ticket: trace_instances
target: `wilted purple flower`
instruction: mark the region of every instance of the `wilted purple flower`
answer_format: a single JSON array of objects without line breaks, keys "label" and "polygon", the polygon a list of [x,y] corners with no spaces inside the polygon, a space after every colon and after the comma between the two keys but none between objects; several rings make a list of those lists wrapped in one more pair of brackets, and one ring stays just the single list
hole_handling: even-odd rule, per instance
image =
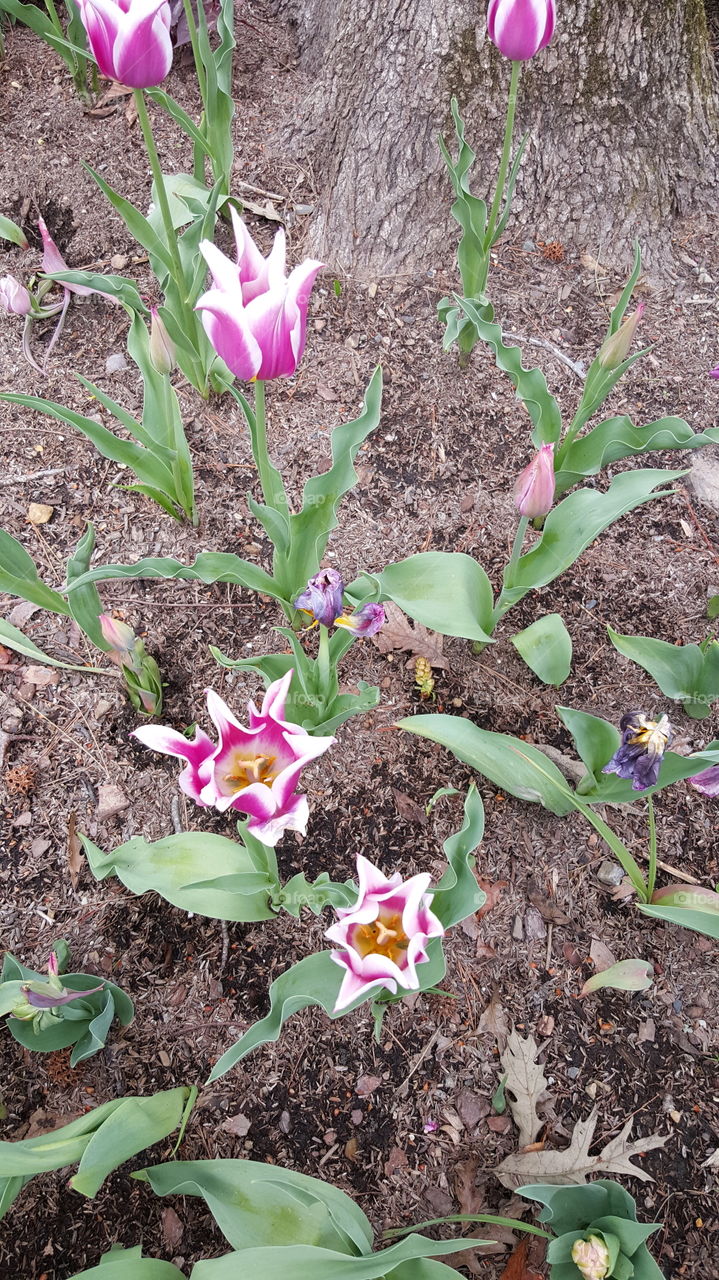
[{"label": "wilted purple flower", "polygon": [[337,909],[339,920],[324,935],[342,948],[331,953],[332,960],[346,970],[335,1006],[335,1012],[344,1009],[360,996],[380,986],[396,994],[399,987],[405,990],[418,990],[420,985],[415,966],[427,960],[426,943],[433,938],[443,936],[445,928],[430,909],[431,896],[427,891],[431,878],[428,873],[417,875],[403,883],[399,872],[388,878],[364,856],[357,855],[357,870],[359,889],[358,899],[354,907]]},{"label": "wilted purple flower", "polygon": [[719,380],[719,364],[709,371],[709,376],[715,380]]},{"label": "wilted purple flower", "polygon": [[13,276],[8,274],[0,278],[0,308],[11,314],[20,315],[28,315],[32,309],[32,300],[29,291]]},{"label": "wilted purple flower", "polygon": [[267,380],[295,374],[305,346],[308,302],[315,277],[324,264],[308,259],[293,269],[288,278],[285,274],[285,234],[282,228],[277,231],[272,252],[264,259],[241,219],[231,207],[237,250],[237,262],[233,262],[208,240],[201,241],[200,248],[213,276],[213,287],[199,298],[196,309],[202,311],[202,321],[212,346],[236,376],[244,380]]},{"label": "wilted purple flower", "polygon": [[636,791],[644,790],[656,785],[663,756],[673,737],[673,731],[666,714],[658,721],[651,720],[639,712],[632,712],[621,718],[620,727],[623,732],[622,743],[602,772],[613,773],[626,780],[632,780],[632,789]]},{"label": "wilted purple flower", "polygon": [[598,356],[599,364],[610,370],[616,369],[627,357],[631,349],[637,330],[646,308],[644,303],[640,303],[634,313],[624,320],[617,330],[606,339],[599,352]]},{"label": "wilted purple flower", "polygon": [[700,774],[692,776],[688,780],[691,786],[702,794],[712,798],[719,798],[719,765],[714,765]]},{"label": "wilted purple flower", "polygon": [[331,627],[342,613],[342,601],[344,586],[340,573],[334,568],[322,569],[309,580],[306,588],[293,602],[295,608],[310,615],[317,622],[327,627]]},{"label": "wilted purple flower", "polygon": [[551,41],[555,23],[555,0],[490,0],[487,16],[487,27],[490,38],[504,56],[513,61],[524,61],[530,59]]},{"label": "wilted purple flower", "polygon": [[367,603],[354,613],[350,615],[343,615],[335,620],[337,626],[345,628],[353,632],[360,637],[366,637],[374,635],[382,628],[386,619],[385,610],[382,604],[376,603]]},{"label": "wilted purple flower", "polygon": [[94,988],[83,990],[71,990],[63,986],[59,978],[59,967],[56,954],[52,952],[48,960],[48,981],[31,981],[21,986],[22,1000],[12,1009],[12,1016],[22,1021],[35,1021],[42,1020],[42,1014],[102,990],[104,985],[102,982]]},{"label": "wilted purple flower", "polygon": [[208,711],[218,731],[219,741],[216,745],[199,727],[191,741],[172,729],[158,726],[144,726],[134,731],[133,736],[150,748],[185,760],[187,764],[178,780],[181,790],[202,807],[216,807],[221,813],[231,808],[249,815],[248,830],[267,845],[274,846],[287,828],[305,833],[309,812],[307,798],[296,791],[302,769],[335,742],[334,737],[312,737],[301,727],[284,720],[285,703],[293,673],[290,669],[283,678],[272,683],[267,690],[260,711],[249,702],[249,727],[241,726],[225,702],[212,690],[206,690]]},{"label": "wilted purple flower", "polygon": [[169,0],[79,0],[81,18],[86,30],[89,44],[102,75],[132,88],[149,88],[159,85],[171,69],[173,54],[170,35],[171,11]]},{"label": "wilted purple flower", "polygon": [[546,516],[552,508],[555,491],[554,444],[544,443],[531,462],[520,474],[515,483],[514,492],[515,504],[521,516],[533,519]]}]

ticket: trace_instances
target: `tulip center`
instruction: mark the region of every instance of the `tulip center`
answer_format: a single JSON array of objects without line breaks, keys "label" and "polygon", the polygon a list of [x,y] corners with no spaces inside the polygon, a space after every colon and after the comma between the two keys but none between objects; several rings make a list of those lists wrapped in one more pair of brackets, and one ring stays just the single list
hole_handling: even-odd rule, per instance
[{"label": "tulip center", "polygon": [[358,926],[354,932],[351,945],[363,957],[372,954],[379,954],[399,965],[409,945],[409,939],[402,926],[402,915],[398,912],[380,917],[372,923]]},{"label": "tulip center", "polygon": [[271,785],[279,771],[275,768],[276,756],[260,755],[248,758],[237,753],[233,753],[223,780],[233,791],[243,790],[257,783]]},{"label": "tulip center", "polygon": [[668,743],[667,721],[665,716],[659,722],[645,720],[635,727],[637,731],[629,738],[629,744],[640,746],[651,755],[663,755]]}]

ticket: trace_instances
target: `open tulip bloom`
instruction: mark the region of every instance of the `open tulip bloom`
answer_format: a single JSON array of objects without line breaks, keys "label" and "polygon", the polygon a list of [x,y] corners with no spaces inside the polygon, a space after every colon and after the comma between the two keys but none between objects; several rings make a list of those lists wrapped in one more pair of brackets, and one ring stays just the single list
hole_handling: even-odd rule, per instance
[{"label": "open tulip bloom", "polygon": [[555,24],[555,0],[490,0],[487,15],[487,27],[490,38],[504,56],[513,61],[527,61],[548,45],[552,38]]},{"label": "open tulip bloom", "polygon": [[230,259],[208,240],[201,242],[200,249],[210,269],[214,285],[197,300],[205,329],[214,349],[238,378],[248,381],[265,381],[294,374],[304,351],[309,297],[317,274],[324,264],[314,260],[307,260],[294,268],[287,278],[285,267],[285,233],[281,227],[276,234],[272,251],[265,260],[239,216],[232,207],[231,212],[236,242],[236,262]]},{"label": "open tulip bloom", "polygon": [[172,64],[173,53],[170,35],[171,11],[169,0],[79,0],[81,18],[87,34],[89,45],[102,75],[131,88],[150,88],[159,85],[168,74]]},{"label": "open tulip bloom", "polygon": [[331,737],[311,737],[302,727],[284,720],[285,703],[293,672],[291,670],[267,689],[261,708],[249,703],[249,727],[241,725],[221,697],[212,690],[207,690],[208,712],[218,732],[219,742],[215,743],[202,729],[197,728],[192,741],[173,729],[156,726],[144,726],[134,731],[133,736],[147,747],[186,760],[186,766],[179,778],[180,789],[202,807],[213,807],[222,812],[233,809],[250,816],[247,830],[266,845],[273,847],[288,828],[305,834],[309,813],[307,798],[296,791],[302,768],[325,752],[335,739]]}]

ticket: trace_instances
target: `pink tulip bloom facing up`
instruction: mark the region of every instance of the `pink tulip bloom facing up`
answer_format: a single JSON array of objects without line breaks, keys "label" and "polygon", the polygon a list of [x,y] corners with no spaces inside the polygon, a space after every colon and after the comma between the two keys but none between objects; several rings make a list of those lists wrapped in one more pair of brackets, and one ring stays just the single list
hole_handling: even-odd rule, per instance
[{"label": "pink tulip bloom facing up", "polygon": [[148,88],[157,86],[165,79],[172,65],[173,53],[170,35],[171,11],[169,0],[79,0],[81,18],[87,32],[88,42],[102,75],[132,88]]},{"label": "pink tulip bloom facing up", "polygon": [[444,928],[430,908],[431,896],[427,891],[431,878],[428,873],[417,875],[402,883],[399,872],[389,878],[360,854],[357,859],[359,894],[357,903],[351,908],[338,909],[339,920],[324,935],[342,949],[331,952],[331,959],[346,971],[335,1006],[335,1011],[343,1010],[359,997],[379,987],[387,989],[396,995],[398,988],[409,991],[421,988],[415,967],[428,959],[426,944],[430,939],[443,936]]},{"label": "pink tulip bloom facing up", "polygon": [[294,375],[304,350],[309,297],[317,274],[324,264],[314,260],[307,260],[294,268],[288,278],[285,273],[285,234],[282,228],[277,232],[272,251],[265,260],[235,210],[231,210],[237,248],[237,262],[233,262],[209,241],[202,241],[199,247],[212,273],[213,286],[199,298],[196,309],[201,311],[203,324],[212,346],[231,371],[241,380],[266,380]]},{"label": "pink tulip bloom facing up", "polygon": [[515,504],[520,514],[524,517],[534,519],[546,516],[552,508],[555,491],[554,445],[550,443],[542,445],[532,461],[520,474],[515,484],[514,493]]},{"label": "pink tulip bloom facing up", "polygon": [[549,43],[553,35],[555,22],[555,0],[490,0],[487,16],[487,27],[490,38],[504,56],[513,61],[529,60]]},{"label": "pink tulip bloom facing up", "polygon": [[269,686],[259,712],[253,703],[249,704],[249,727],[242,726],[222,699],[213,690],[206,690],[208,710],[218,732],[220,742],[216,743],[199,727],[191,741],[175,730],[158,726],[144,726],[134,731],[133,736],[149,748],[184,759],[187,763],[178,780],[181,790],[202,807],[214,807],[222,813],[231,808],[249,815],[248,830],[266,845],[274,846],[287,828],[305,833],[309,814],[307,798],[296,791],[302,769],[335,742],[334,737],[311,737],[304,729],[283,719],[287,694],[293,674],[292,670]]}]

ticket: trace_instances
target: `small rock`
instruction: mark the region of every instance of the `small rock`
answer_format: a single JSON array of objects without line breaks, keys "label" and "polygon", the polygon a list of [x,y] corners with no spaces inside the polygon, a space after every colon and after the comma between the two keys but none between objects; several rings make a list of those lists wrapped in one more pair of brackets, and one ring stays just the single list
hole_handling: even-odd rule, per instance
[{"label": "small rock", "polygon": [[620,884],[624,876],[624,871],[618,864],[606,858],[601,864],[598,870],[597,875],[598,880],[604,885],[608,887],[615,887]]},{"label": "small rock", "polygon": [[355,1088],[355,1092],[358,1097],[368,1097],[378,1087],[383,1083],[379,1077],[371,1075],[363,1075],[358,1078]]},{"label": "small rock", "polygon": [[493,1132],[501,1134],[507,1132],[511,1125],[511,1118],[507,1115],[500,1115],[496,1116],[489,1116],[487,1119],[487,1127]]},{"label": "small rock", "polygon": [[26,827],[31,825],[32,821],[32,813],[29,811],[25,811],[16,818],[13,823],[13,827]]},{"label": "small rock", "polygon": [[127,362],[123,353],[118,353],[112,355],[107,358],[105,367],[107,375],[111,375],[123,371],[128,368]]},{"label": "small rock", "polygon": [[697,498],[715,512],[719,512],[719,458],[704,455],[703,450],[692,462],[688,480]]},{"label": "small rock", "polygon": [[295,214],[302,216],[310,215],[314,210],[314,205],[308,204],[296,204],[293,206]]},{"label": "small rock", "polygon": [[101,720],[108,712],[112,710],[112,704],[106,700],[101,698],[95,705],[94,710],[94,715],[96,720]]},{"label": "small rock", "polygon": [[96,816],[98,822],[106,821],[129,808],[130,802],[118,786],[111,784],[103,784],[98,787],[98,802]]},{"label": "small rock", "polygon": [[50,847],[51,841],[41,837],[37,837],[32,842],[30,848],[31,855],[34,857],[41,857]]},{"label": "small rock", "polygon": [[49,522],[54,514],[54,507],[41,503],[31,502],[27,511],[27,518],[30,523],[34,525],[41,525]]},{"label": "small rock", "polygon": [[524,252],[533,252],[536,250],[536,246],[535,242],[530,239],[528,239],[523,242],[522,248]]},{"label": "small rock", "polygon": [[244,1115],[240,1113],[227,1118],[220,1127],[225,1132],[238,1137],[245,1137],[249,1132],[251,1125],[251,1121]]},{"label": "small rock", "polygon": [[114,254],[110,260],[110,264],[114,270],[119,271],[123,270],[127,265],[129,260],[127,255],[123,254]]},{"label": "small rock", "polygon": [[291,1127],[291,1120],[290,1113],[285,1109],[281,1114],[279,1122],[279,1129],[285,1134],[289,1134]]},{"label": "small rock", "polygon": [[524,937],[524,930],[521,916],[515,915],[512,931],[512,938],[517,941],[522,941]]},{"label": "small rock", "polygon": [[580,1067],[572,1066],[567,1069],[567,1074],[569,1078],[574,1080],[578,1078],[581,1072]]},{"label": "small rock", "polygon": [[466,1130],[473,1130],[482,1119],[489,1115],[491,1108],[490,1100],[486,1097],[475,1094],[471,1090],[463,1089],[456,1098],[456,1110]]},{"label": "small rock", "polygon": [[23,673],[25,680],[37,687],[43,687],[57,684],[59,676],[57,670],[48,667],[36,665],[26,668]]},{"label": "small rock", "polygon": [[363,1123],[364,1119],[364,1112],[360,1109],[356,1109],[351,1112],[351,1122],[355,1125],[359,1125]]},{"label": "small rock", "polygon": [[546,937],[547,929],[541,914],[535,907],[529,907],[526,912],[524,918],[524,927],[526,939],[529,941],[542,939]]}]

